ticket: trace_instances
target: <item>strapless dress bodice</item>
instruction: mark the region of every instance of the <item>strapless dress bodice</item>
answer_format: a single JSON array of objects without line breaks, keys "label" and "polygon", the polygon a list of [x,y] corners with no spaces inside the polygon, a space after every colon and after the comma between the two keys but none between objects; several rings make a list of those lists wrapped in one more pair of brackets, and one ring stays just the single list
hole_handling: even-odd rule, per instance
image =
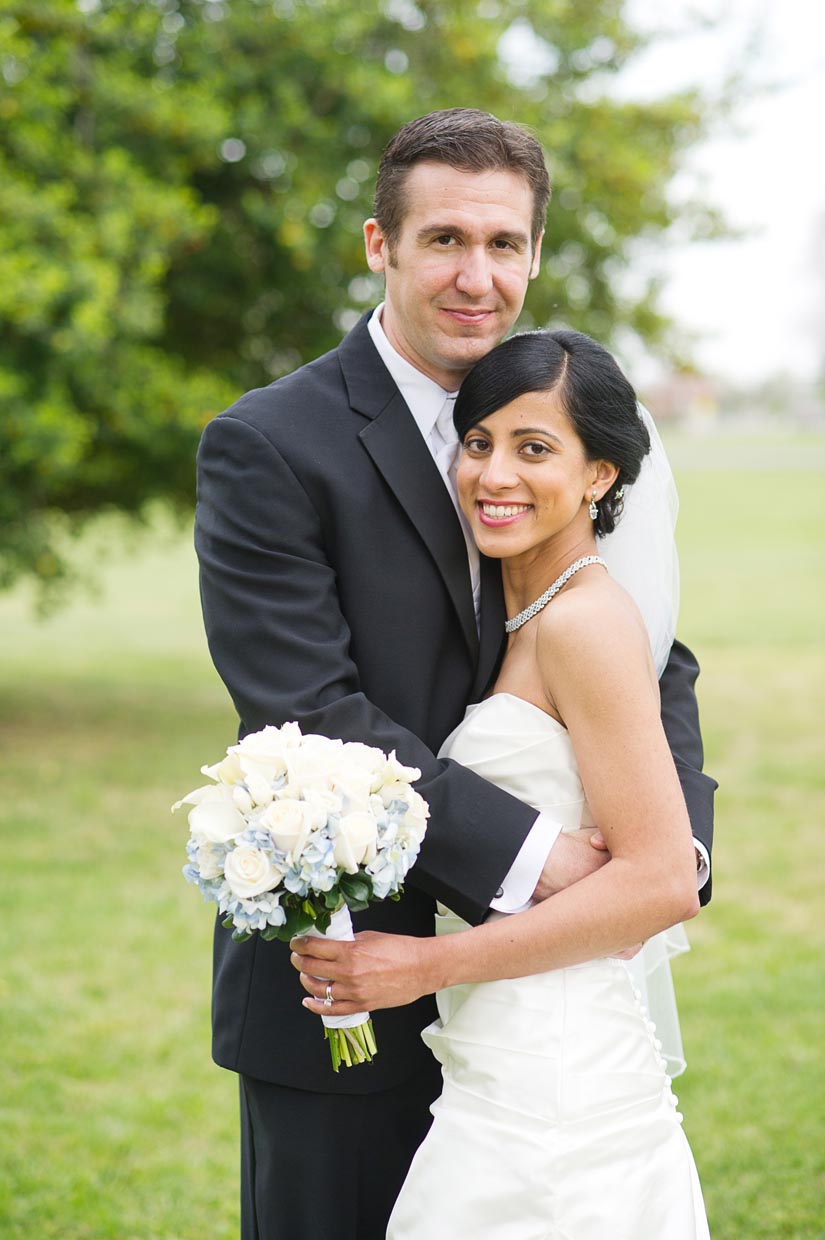
[{"label": "strapless dress bodice", "polygon": [[564,725],[532,703],[506,692],[499,692],[468,708],[463,720],[442,745],[439,756],[453,759],[537,810],[550,813],[567,831],[594,824],[586,800],[569,734]]}]

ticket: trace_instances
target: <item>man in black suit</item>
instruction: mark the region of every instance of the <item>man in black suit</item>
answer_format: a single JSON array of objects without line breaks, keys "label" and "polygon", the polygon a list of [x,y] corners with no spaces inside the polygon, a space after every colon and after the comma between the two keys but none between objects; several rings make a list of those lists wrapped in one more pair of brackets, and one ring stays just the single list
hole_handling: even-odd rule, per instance
[{"label": "man in black suit", "polygon": [[[196,528],[204,616],[211,654],[237,708],[243,733],[295,718],[305,730],[388,749],[423,772],[418,787],[431,806],[430,828],[401,902],[376,905],[354,919],[356,927],[428,936],[436,897],[474,924],[493,906],[511,910],[582,877],[604,861],[597,849],[558,834],[556,825],[458,765],[434,757],[470,701],[479,699],[497,666],[504,621],[498,563],[480,560],[458,513],[451,486],[456,446],[449,399],[470,367],[508,333],[521,309],[528,280],[537,274],[549,185],[540,147],[526,131],[474,110],[456,109],[413,120],[390,142],[379,167],[374,217],[364,225],[368,265],[385,276],[386,302],[361,320],[336,349],[266,388],[248,393],[206,427],[199,454],[199,498]],[[426,1132],[440,1076],[418,1033],[435,1015],[431,999],[374,1014],[379,1054],[374,1064],[333,1075],[319,1021],[301,1007],[302,991],[285,945],[255,939],[239,945],[217,924],[214,951],[213,1052],[217,1063],[241,1074],[243,1240],[379,1240],[412,1155]],[[702,749],[693,686],[698,669],[691,654],[676,642],[661,682],[663,719],[686,797],[704,874],[711,839],[713,781],[701,773]]]}]

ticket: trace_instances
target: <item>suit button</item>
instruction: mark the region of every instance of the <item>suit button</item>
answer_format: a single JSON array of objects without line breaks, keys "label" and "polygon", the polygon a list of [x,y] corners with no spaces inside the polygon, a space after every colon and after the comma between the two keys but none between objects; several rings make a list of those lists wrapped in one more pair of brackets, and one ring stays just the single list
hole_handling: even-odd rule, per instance
[{"label": "suit button", "polygon": [[503,887],[499,887],[495,894],[495,899],[501,899],[504,895],[504,891]]}]

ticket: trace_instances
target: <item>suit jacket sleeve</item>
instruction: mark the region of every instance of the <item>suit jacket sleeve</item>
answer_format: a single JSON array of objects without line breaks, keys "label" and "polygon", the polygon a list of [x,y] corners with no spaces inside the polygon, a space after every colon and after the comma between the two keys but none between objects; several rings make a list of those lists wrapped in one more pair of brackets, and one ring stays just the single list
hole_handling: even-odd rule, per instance
[{"label": "suit jacket sleeve", "polygon": [[[678,640],[673,645],[668,663],[660,679],[661,712],[664,729],[669,743],[683,791],[694,837],[704,845],[710,858],[713,838],[713,797],[717,783],[702,771],[703,749],[694,684],[699,673],[698,663],[692,653]],[[701,905],[707,904],[711,896],[711,877],[699,891]]]},{"label": "suit jacket sleeve", "polygon": [[423,771],[417,786],[430,805],[431,815],[427,838],[409,880],[473,923],[481,920],[535,819],[536,812],[456,763],[439,761],[421,740],[377,708],[362,691],[358,670],[350,654],[350,632],[339,602],[335,571],[328,561],[318,514],[299,479],[267,436],[240,419],[224,414],[206,426],[198,456],[198,503],[195,534],[205,626],[212,659],[232,698],[245,732],[294,719],[307,731],[397,750],[400,760]]}]

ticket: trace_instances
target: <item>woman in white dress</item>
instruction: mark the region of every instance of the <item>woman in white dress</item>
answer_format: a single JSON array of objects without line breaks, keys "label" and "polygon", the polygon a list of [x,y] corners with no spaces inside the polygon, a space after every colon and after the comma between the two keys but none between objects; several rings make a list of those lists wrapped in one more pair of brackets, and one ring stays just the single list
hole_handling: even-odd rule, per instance
[{"label": "woman in white dress", "polygon": [[620,953],[698,912],[695,856],[685,805],[660,720],[657,677],[645,624],[632,598],[607,574],[596,539],[610,534],[650,444],[633,390],[608,352],[578,332],[535,332],[511,338],[478,363],[463,384],[454,413],[462,448],[458,476],[460,500],[482,554],[501,559],[509,638],[491,694],[469,711],[441,750],[575,831],[600,826],[611,860],[593,875],[514,916],[492,916],[475,929],[441,908],[433,940],[362,933],[352,945],[314,940],[299,961],[312,1010],[325,1012],[319,976],[334,979],[335,1014],[404,1004],[425,993],[438,992],[439,1020],[422,1035],[442,1064],[444,1085],[430,1133],[417,1153],[389,1224],[389,1240],[703,1240],[709,1234],[698,1180],[655,1033]]}]

